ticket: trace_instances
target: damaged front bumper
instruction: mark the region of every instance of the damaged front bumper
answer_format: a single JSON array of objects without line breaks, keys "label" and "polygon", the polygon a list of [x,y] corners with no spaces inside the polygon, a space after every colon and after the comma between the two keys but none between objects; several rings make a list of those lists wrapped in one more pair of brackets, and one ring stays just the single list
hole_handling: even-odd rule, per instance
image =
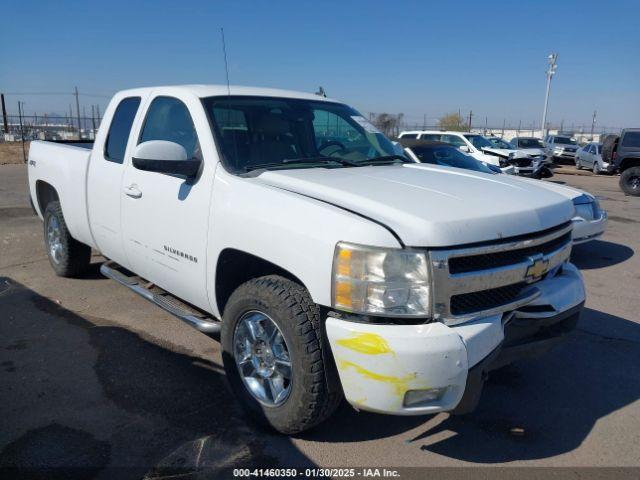
[{"label": "damaged front bumper", "polygon": [[329,316],[326,320],[326,331],[346,399],[357,409],[400,415],[419,415],[454,410],[459,413],[473,409],[478,401],[486,372],[522,357],[547,350],[574,327],[585,299],[585,294],[581,275],[575,266],[566,262],[559,274],[535,284],[541,293],[530,303],[514,311],[478,318],[452,327],[438,322],[415,325],[386,325],[351,321]]},{"label": "damaged front bumper", "polygon": [[572,219],[573,227],[572,236],[574,246],[575,245],[587,242],[595,239],[601,236],[605,232],[608,219],[607,213],[601,209],[599,217],[591,220],[587,220],[580,217],[576,217]]}]

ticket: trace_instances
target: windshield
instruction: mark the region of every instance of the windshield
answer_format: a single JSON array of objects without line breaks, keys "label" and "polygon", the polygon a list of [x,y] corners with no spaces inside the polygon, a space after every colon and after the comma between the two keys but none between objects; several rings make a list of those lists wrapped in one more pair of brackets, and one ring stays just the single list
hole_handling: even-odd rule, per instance
[{"label": "windshield", "polygon": [[555,137],[555,143],[558,144],[577,145],[576,140],[568,137]]},{"label": "windshield", "polygon": [[481,162],[476,160],[472,157],[463,153],[458,149],[454,147],[446,145],[440,145],[436,146],[414,146],[409,148],[421,163],[427,163],[476,171],[486,173],[495,173]]},{"label": "windshield", "polygon": [[540,139],[533,138],[522,138],[518,139],[518,144],[520,148],[544,148],[544,146]]},{"label": "windshield", "polygon": [[202,100],[213,129],[226,167],[237,174],[258,168],[309,168],[319,166],[334,168],[356,166],[360,163],[371,165],[407,160],[397,155],[399,151],[383,134],[356,111],[346,105],[313,100],[265,97],[230,96],[226,97],[210,97]]},{"label": "windshield", "polygon": [[481,135],[464,135],[473,145],[476,149],[489,148],[496,148],[493,144]]},{"label": "windshield", "polygon": [[492,144],[499,148],[504,149],[511,149],[513,148],[509,143],[499,138],[493,137],[488,139]]}]

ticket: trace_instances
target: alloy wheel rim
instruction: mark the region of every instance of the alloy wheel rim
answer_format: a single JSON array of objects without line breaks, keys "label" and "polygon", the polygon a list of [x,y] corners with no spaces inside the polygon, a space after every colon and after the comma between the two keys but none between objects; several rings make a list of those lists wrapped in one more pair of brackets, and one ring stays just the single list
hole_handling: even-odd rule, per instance
[{"label": "alloy wheel rim", "polygon": [[262,312],[254,310],[245,313],[236,324],[233,341],[234,355],[236,364],[241,378],[249,393],[263,405],[274,407],[283,404],[290,394],[292,381],[291,360],[288,348],[282,333],[275,322],[269,316]]},{"label": "alloy wheel rim", "polygon": [[61,239],[60,224],[56,216],[51,216],[48,221],[47,228],[47,239],[49,250],[50,256],[55,263],[59,264],[62,258],[63,250],[62,240]]},{"label": "alloy wheel rim", "polygon": [[640,189],[640,176],[634,176],[630,178],[630,182],[631,188],[635,190]]}]

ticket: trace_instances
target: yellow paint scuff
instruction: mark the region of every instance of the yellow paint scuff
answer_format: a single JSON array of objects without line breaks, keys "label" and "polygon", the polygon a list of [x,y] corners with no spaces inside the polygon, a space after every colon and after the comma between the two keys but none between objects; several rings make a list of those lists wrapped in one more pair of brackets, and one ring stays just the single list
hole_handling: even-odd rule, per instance
[{"label": "yellow paint scuff", "polygon": [[342,346],[360,353],[370,355],[376,355],[389,353],[394,354],[393,350],[389,346],[385,339],[378,335],[371,333],[358,333],[351,337],[337,340],[337,343]]},{"label": "yellow paint scuff", "polygon": [[390,384],[394,387],[396,394],[400,396],[404,395],[406,391],[410,389],[410,382],[416,378],[416,374],[415,373],[400,377],[394,376],[383,375],[373,372],[372,372],[357,364],[347,360],[339,360],[339,369],[353,368],[358,374],[370,379]]}]

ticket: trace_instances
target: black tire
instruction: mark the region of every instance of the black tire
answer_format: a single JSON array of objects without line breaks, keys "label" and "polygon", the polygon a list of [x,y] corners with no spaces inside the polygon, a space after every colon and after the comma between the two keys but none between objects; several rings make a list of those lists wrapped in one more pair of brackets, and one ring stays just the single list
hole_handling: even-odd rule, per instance
[{"label": "black tire", "polygon": [[[52,201],[46,206],[43,217],[44,219],[44,239],[48,257],[51,265],[57,275],[63,277],[75,277],[86,271],[90,263],[91,251],[90,247],[72,238],[67,228],[59,201]],[[48,229],[54,218],[57,223],[59,233],[60,247],[57,258],[53,257],[48,233]]]},{"label": "black tire", "polygon": [[[272,428],[284,434],[294,434],[310,429],[329,417],[341,401],[342,393],[335,372],[329,372],[329,368],[335,368],[329,359],[331,354],[322,338],[320,320],[320,310],[304,287],[281,276],[271,275],[253,279],[243,284],[234,291],[225,306],[221,332],[222,356],[226,375],[231,388],[251,417],[259,423]],[[259,311],[269,316],[277,325],[286,343],[291,358],[291,390],[284,403],[276,406],[263,405],[249,392],[241,377],[235,360],[234,337],[236,326],[243,315],[251,311]]]},{"label": "black tire", "polygon": [[594,161],[593,168],[592,170],[594,175],[599,175],[601,171],[599,167],[599,165],[597,161]]},{"label": "black tire", "polygon": [[636,196],[640,196],[640,166],[632,167],[625,170],[621,173],[619,183],[621,190],[625,193],[629,195]]},{"label": "black tire", "polygon": [[576,157],[575,160],[575,165],[578,171],[582,169],[582,167],[581,163],[578,157]]}]

